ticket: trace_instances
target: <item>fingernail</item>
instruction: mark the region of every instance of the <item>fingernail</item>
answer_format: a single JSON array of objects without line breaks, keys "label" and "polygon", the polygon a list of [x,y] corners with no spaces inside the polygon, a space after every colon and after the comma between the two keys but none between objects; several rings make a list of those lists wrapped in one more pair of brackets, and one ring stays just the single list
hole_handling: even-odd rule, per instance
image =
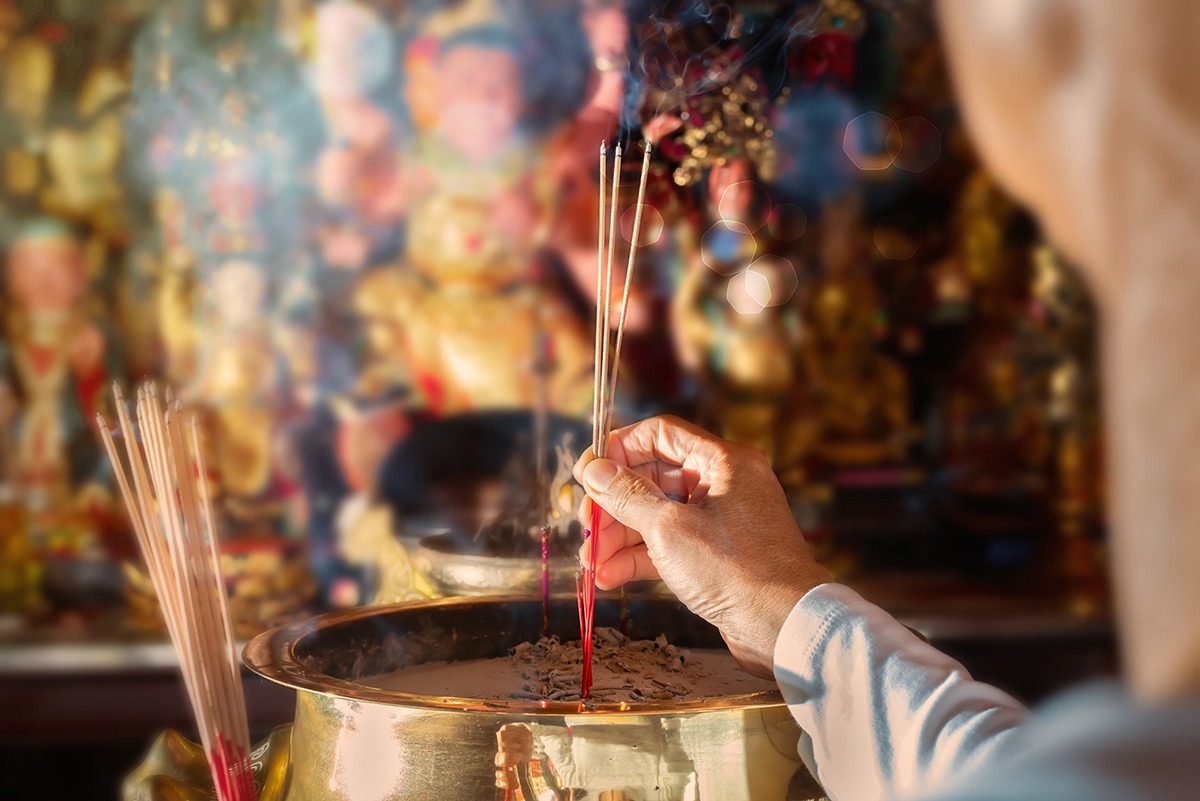
[{"label": "fingernail", "polygon": [[585,485],[590,489],[601,493],[605,492],[617,474],[617,465],[609,460],[600,459],[592,461],[585,469],[583,476]]}]

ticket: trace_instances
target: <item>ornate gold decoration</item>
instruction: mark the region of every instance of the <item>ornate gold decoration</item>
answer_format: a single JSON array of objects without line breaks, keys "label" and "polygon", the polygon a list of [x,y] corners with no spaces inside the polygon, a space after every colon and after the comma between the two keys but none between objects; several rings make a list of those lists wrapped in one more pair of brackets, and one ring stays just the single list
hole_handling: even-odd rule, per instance
[{"label": "ornate gold decoration", "polygon": [[[685,125],[676,141],[688,151],[673,172],[673,181],[680,186],[690,186],[702,178],[706,168],[714,164],[725,164],[735,157],[747,157],[754,165],[756,174],[764,180],[771,180],[777,172],[777,157],[771,125],[771,112],[786,100],[786,90],[773,100],[768,96],[760,80],[750,72],[741,71],[713,91],[691,98],[678,115]],[[732,72],[736,65],[727,57],[710,67],[708,79],[727,70]]]},{"label": "ornate gold decoration", "polygon": [[[210,801],[214,796],[214,789],[206,757],[201,747],[174,730],[166,730],[155,739],[142,763],[125,779],[122,789],[122,801]],[[290,760],[292,725],[277,727],[262,743],[253,748],[251,764],[258,801],[282,801],[286,788]]]}]

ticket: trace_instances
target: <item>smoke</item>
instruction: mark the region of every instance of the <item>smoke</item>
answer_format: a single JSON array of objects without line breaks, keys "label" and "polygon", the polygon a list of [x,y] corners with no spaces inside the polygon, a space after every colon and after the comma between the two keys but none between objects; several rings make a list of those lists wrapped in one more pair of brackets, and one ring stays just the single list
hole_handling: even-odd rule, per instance
[{"label": "smoke", "polygon": [[822,6],[821,2],[783,2],[743,7],[700,0],[646,0],[631,6],[630,17],[635,33],[636,50],[631,56],[623,124],[632,129],[663,113],[673,113],[685,107],[688,98],[717,91],[748,70],[756,70],[767,83],[767,92],[774,97],[787,83],[787,57],[795,40],[812,34]]}]

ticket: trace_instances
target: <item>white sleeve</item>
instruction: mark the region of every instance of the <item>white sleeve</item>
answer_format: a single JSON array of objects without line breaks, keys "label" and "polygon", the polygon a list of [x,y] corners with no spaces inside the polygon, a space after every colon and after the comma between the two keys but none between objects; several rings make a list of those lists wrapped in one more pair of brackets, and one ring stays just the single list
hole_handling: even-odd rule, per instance
[{"label": "white sleeve", "polygon": [[920,639],[896,620],[843,585],[825,584],[810,591],[793,609],[783,627],[775,649],[775,675],[787,704],[811,743],[817,777],[834,801],[870,801],[911,796],[988,760],[1006,744],[1027,715],[1025,708],[1005,692],[973,680],[961,665]]}]

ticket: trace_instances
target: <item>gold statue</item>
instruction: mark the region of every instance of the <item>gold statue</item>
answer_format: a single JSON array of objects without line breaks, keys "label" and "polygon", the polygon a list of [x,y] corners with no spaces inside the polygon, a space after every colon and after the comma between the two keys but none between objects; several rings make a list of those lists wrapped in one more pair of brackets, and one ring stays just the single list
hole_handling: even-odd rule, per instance
[{"label": "gold statue", "polygon": [[238,259],[227,261],[213,274],[204,323],[198,375],[184,393],[185,400],[202,411],[211,455],[206,462],[216,475],[215,484],[231,517],[251,527],[282,514],[281,504],[270,496],[274,458],[273,449],[278,410],[276,354],[269,321],[264,316],[266,280],[259,265]]},{"label": "gold statue", "polygon": [[413,382],[412,370],[405,352],[405,317],[400,311],[406,307],[411,287],[401,271],[393,265],[371,271],[360,279],[353,292],[352,305],[363,327],[365,344],[365,363],[359,376],[358,394],[374,397],[396,387],[411,387]]},{"label": "gold statue", "polygon": [[592,342],[589,333],[557,296],[539,288],[536,277],[537,249],[545,241],[550,208],[545,173],[518,129],[523,109],[522,80],[513,35],[494,18],[491,23],[455,30],[443,39],[432,64],[441,99],[430,131],[417,142],[408,169],[407,286],[394,311],[404,322],[404,342],[418,388],[431,408],[447,414],[473,409],[533,406],[537,381],[532,369],[539,332],[548,333],[557,365],[549,381],[549,406],[558,412],[583,413],[591,403]]}]

